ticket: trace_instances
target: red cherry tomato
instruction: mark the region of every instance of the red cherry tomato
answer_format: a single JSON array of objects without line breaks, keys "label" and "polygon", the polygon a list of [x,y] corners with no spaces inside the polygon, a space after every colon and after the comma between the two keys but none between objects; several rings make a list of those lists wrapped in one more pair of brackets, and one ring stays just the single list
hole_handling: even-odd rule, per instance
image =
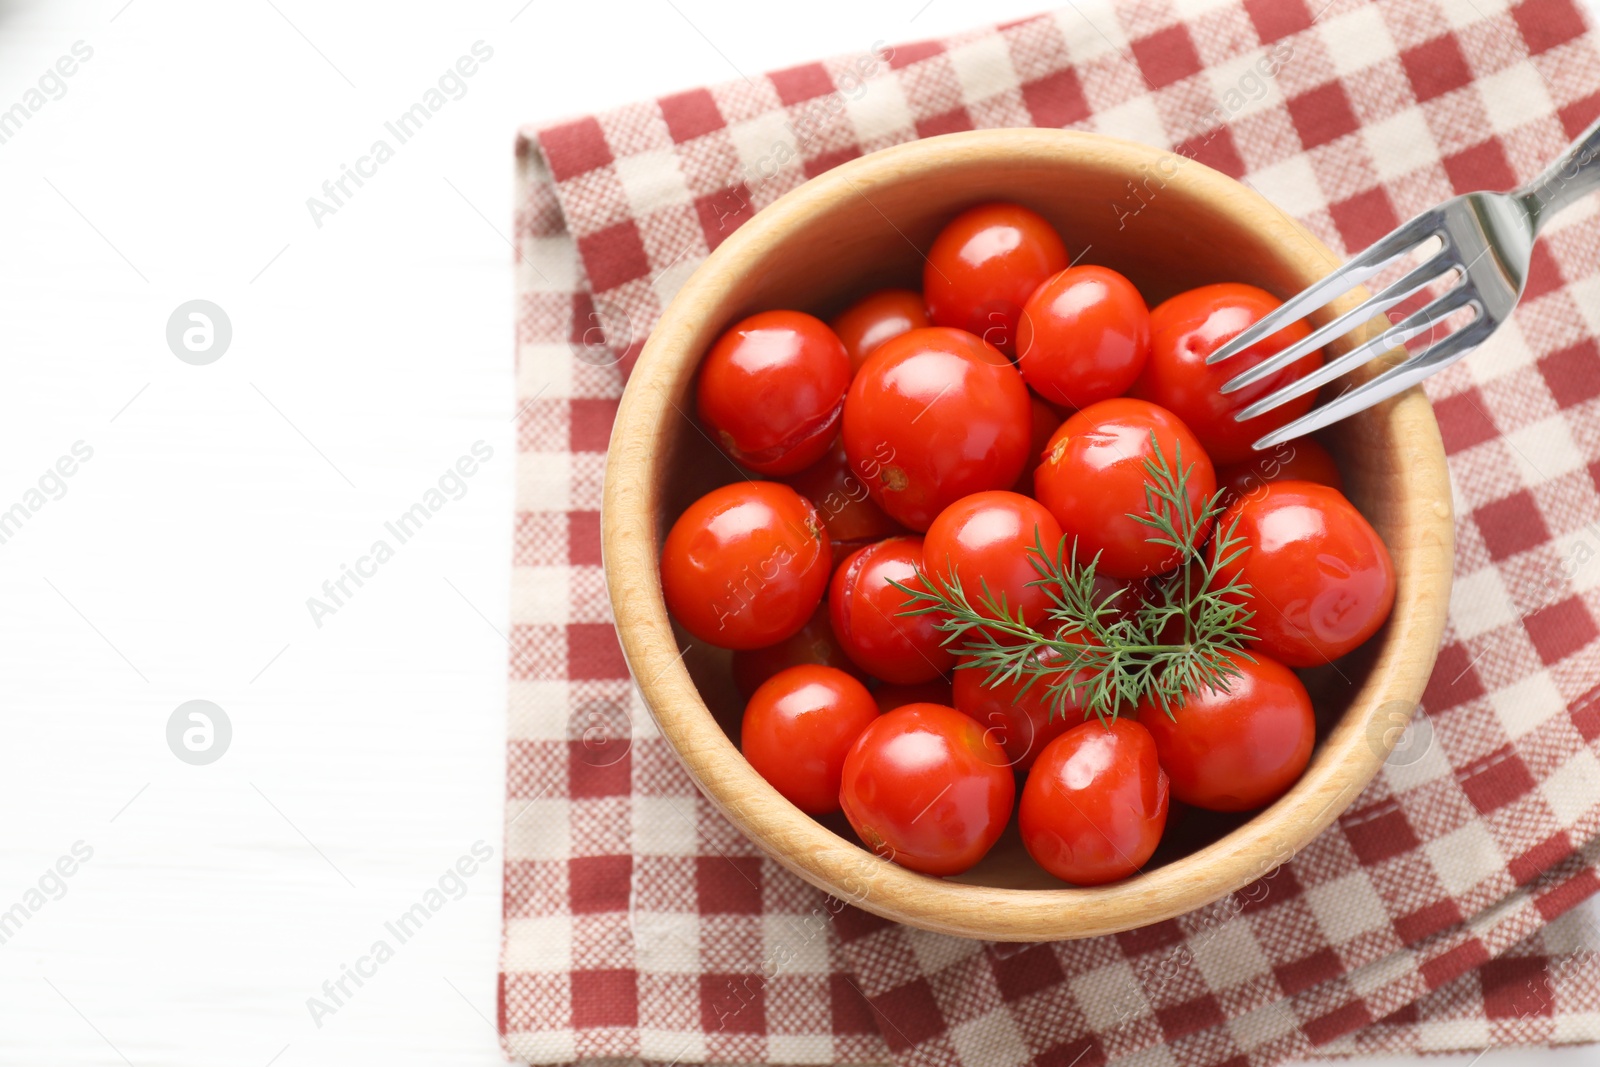
[{"label": "red cherry tomato", "polygon": [[[1014,620],[1019,610],[1025,623],[1037,629],[1054,603],[1045,588],[1032,584],[1040,578],[1032,549],[1041,544],[1047,560],[1054,558],[1062,536],[1061,526],[1047,509],[1036,500],[1009,491],[997,490],[967,495],[944,509],[928,529],[923,545],[923,572],[936,588],[945,589],[952,572],[974,608],[987,618]],[[983,603],[984,590],[1004,607],[1001,613],[993,612]]]},{"label": "red cherry tomato", "polygon": [[962,329],[981,337],[1008,355],[1013,354],[1020,312],[1029,295],[1047,278],[1067,268],[1070,259],[1061,238],[1042,216],[1015,203],[996,202],[977,205],[961,213],[941,230],[927,256],[924,271],[924,293],[930,317],[936,325]]},{"label": "red cherry tomato", "polygon": [[1300,777],[1310,758],[1315,741],[1315,720],[1306,688],[1290,670],[1274,660],[1254,653],[1255,663],[1231,652],[1228,657],[1241,674],[1226,681],[1226,690],[1201,688],[1167,711],[1148,698],[1140,707],[1139,721],[1153,737],[1161,764],[1170,778],[1172,796],[1180,802],[1215,811],[1237,812],[1260,808],[1277,799]]},{"label": "red cherry tomato", "polygon": [[1245,284],[1223,283],[1193,289],[1168,299],[1151,312],[1152,354],[1131,393],[1170,409],[1190,427],[1218,465],[1239,462],[1252,456],[1252,442],[1306,413],[1317,399],[1314,391],[1243,423],[1235,421],[1235,412],[1322,366],[1323,358],[1318,349],[1249,387],[1225,395],[1220,388],[1231,378],[1309,335],[1311,327],[1299,319],[1237,355],[1214,366],[1206,366],[1206,357],[1282,303],[1266,291]]},{"label": "red cherry tomato", "polygon": [[771,482],[743,482],[715,489],[691,504],[671,527],[662,550],[662,586],[668,610],[695,638],[730,650],[758,648],[784,640],[800,630],[815,611],[827,587],[831,553],[827,532],[811,503],[787,486]]},{"label": "red cherry tomato", "polygon": [[844,409],[844,444],[851,463],[885,513],[913,530],[926,530],[938,513],[955,500],[974,492],[1014,485],[1026,462],[1030,435],[1029,394],[1019,374],[999,352],[972,335],[953,329],[931,328],[911,331],[883,343],[867,361],[850,386]]},{"label": "red cherry tomato", "polygon": [[877,685],[872,691],[881,712],[887,712],[907,704],[928,703],[953,706],[952,688],[950,683],[941,678],[926,682],[902,685],[887,683]]},{"label": "red cherry tomato", "polygon": [[[1059,671],[1026,687],[1022,679],[987,683],[989,670],[963,664],[955,670],[953,677],[954,707],[988,728],[991,738],[1001,743],[1011,767],[1024,773],[1032,767],[1042,750],[1055,738],[1084,721],[1087,692],[1081,688],[1070,692],[1057,712],[1047,686],[1065,680],[1065,671]],[[1037,654],[1042,662],[1058,659],[1047,650]]]},{"label": "red cherry tomato", "polygon": [[1245,551],[1219,572],[1224,580],[1238,577],[1252,587],[1244,599],[1255,613],[1250,621],[1263,652],[1292,667],[1316,666],[1343,656],[1367,640],[1386,621],[1395,599],[1395,575],[1389,552],[1374,528],[1338,490],[1304,481],[1269,482],[1255,497],[1235,503],[1218,518],[1218,528],[1242,539]]},{"label": "red cherry tomato", "polygon": [[904,532],[903,528],[886,514],[870,497],[866,485],[850,466],[841,439],[836,439],[827,454],[816,463],[787,479],[788,483],[816,506],[828,530],[832,543],[835,566],[851,552],[869,543]]},{"label": "red cherry tomato", "polygon": [[[1152,435],[1169,467],[1176,471],[1180,464],[1189,471],[1187,484],[1192,516],[1198,516],[1215,492],[1215,474],[1209,457],[1189,429],[1171,412],[1143,400],[1120,398],[1100,402],[1070,416],[1055,433],[1035,477],[1038,498],[1059,521],[1070,546],[1076,537],[1078,561],[1084,563],[1100,552],[1099,570],[1115,578],[1131,579],[1161,573],[1174,567],[1182,556],[1178,549],[1150,542],[1156,531],[1132,519],[1130,514],[1151,515],[1146,498],[1146,461],[1155,459]],[[1198,530],[1196,541],[1203,540],[1206,530]]]},{"label": "red cherry tomato", "polygon": [[1139,377],[1150,354],[1151,317],[1141,294],[1127,278],[1105,267],[1084,265],[1069,268],[1049,278],[1034,291],[1023,307],[1017,335],[1018,367],[1027,383],[1049,401],[1076,409],[1124,394]]},{"label": "red cherry tomato", "polygon": [[921,293],[903,289],[884,289],[870,294],[856,302],[834,319],[831,326],[843,343],[850,358],[852,373],[858,371],[868,355],[886,340],[915,329],[931,326]]},{"label": "red cherry tomato", "polygon": [[834,633],[851,660],[868,673],[889,683],[904,684],[932,681],[952,668],[954,655],[940,643],[944,635],[935,628],[935,615],[902,616],[898,612],[905,610],[906,594],[888,583],[893,580],[913,588],[920,587],[916,572],[922,561],[923,541],[921,537],[896,537],[863,548],[846,559],[833,574],[829,596],[829,610]]},{"label": "red cherry tomato", "polygon": [[1031,496],[1035,494],[1034,473],[1039,465],[1050,439],[1064,418],[1053,406],[1036,396],[1030,396],[1031,424],[1031,434],[1028,455],[1023,472],[1011,488],[1013,492]]},{"label": "red cherry tomato", "polygon": [[814,664],[837,668],[861,678],[861,672],[848,657],[834,636],[826,602],[823,602],[799,631],[775,644],[760,648],[734,651],[731,657],[732,676],[741,695],[747,699],[767,680],[781,671],[797,665]]},{"label": "red cherry tomato", "polygon": [[747,703],[741,727],[741,751],[751,764],[777,791],[807,814],[822,815],[839,810],[840,785],[846,755],[860,734],[880,715],[877,706],[864,684],[838,669],[819,665],[800,665],[785,669],[762,684]]},{"label": "red cherry tomato", "polygon": [[875,853],[911,869],[936,876],[956,875],[975,865],[997,841],[1009,819],[1015,799],[1015,781],[1003,751],[976,722],[952,708],[933,704],[910,704],[880,716],[859,736],[845,760],[840,799],[845,815],[857,834]]},{"label": "red cherry tomato", "polygon": [[1027,851],[1049,873],[1075,885],[1097,885],[1119,880],[1138,872],[1153,854],[1165,827],[1169,803],[1169,781],[1157,758],[1157,749],[1148,731],[1139,723],[1121,717],[1106,726],[1095,720],[1075,726],[1047,744],[1027,777],[1018,807],[1020,833]]},{"label": "red cherry tomato", "polygon": [[753,471],[771,476],[798,472],[824,455],[838,430],[843,397],[851,378],[850,360],[842,343],[826,324],[812,316],[795,311],[767,311],[745,318],[722,335],[704,359],[699,375],[696,399],[699,416],[731,457]]},{"label": "red cherry tomato", "polygon": [[1290,480],[1310,481],[1343,491],[1343,482],[1335,461],[1327,449],[1308,436],[1278,444],[1268,451],[1254,453],[1249,460],[1217,468],[1218,487],[1227,491],[1226,502],[1230,504],[1239,499],[1256,495],[1262,485],[1272,482]]}]

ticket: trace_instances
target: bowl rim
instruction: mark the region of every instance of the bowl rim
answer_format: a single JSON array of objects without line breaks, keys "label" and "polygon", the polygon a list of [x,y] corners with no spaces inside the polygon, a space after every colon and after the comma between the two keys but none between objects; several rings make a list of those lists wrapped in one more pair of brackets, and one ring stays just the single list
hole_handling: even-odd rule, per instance
[{"label": "bowl rim", "polygon": [[[1340,757],[1316,759],[1285,796],[1218,840],[1163,866],[1107,886],[1021,889],[960,883],[918,874],[872,854],[794,808],[746,762],[698,694],[670,625],[660,583],[655,518],[662,500],[656,466],[676,394],[683,397],[683,365],[698,365],[702,352],[686,350],[708,307],[738,278],[758,266],[767,243],[839,198],[862,196],[963,156],[1049,158],[1060,163],[1122,167],[1131,173],[1172,160],[1168,151],[1100,135],[1064,130],[1006,129],[957,133],[907,142],[847,162],[801,184],[741,225],[703,261],[667,306],[636,362],[619,405],[607,457],[601,514],[603,566],[622,651],[657,728],[707,799],[759,847],[788,869],[837,898],[893,920],[928,930],[990,940],[1034,941],[1082,938],[1124,931],[1194,911],[1268,875],[1335,820],[1379,771],[1400,733],[1394,705],[1416,706],[1442,639],[1452,573],[1453,529],[1443,447],[1431,407],[1416,386],[1375,410],[1416,452],[1402,470],[1403,521],[1424,531],[1409,548],[1409,579],[1398,592],[1391,624],[1404,623],[1379,651],[1368,678],[1384,678],[1388,700],[1374,700],[1361,716],[1352,704],[1320,744]],[[1282,243],[1302,245],[1308,266],[1330,271],[1341,261],[1308,230],[1250,188],[1194,160],[1185,160],[1182,177],[1191,194],[1239,225]],[[1359,290],[1331,308],[1337,312],[1361,299]]]}]

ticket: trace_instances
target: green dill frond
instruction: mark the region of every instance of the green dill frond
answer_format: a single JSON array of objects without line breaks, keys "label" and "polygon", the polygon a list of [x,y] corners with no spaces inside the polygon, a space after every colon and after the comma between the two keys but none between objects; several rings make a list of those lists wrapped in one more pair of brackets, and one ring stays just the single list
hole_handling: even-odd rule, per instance
[{"label": "green dill frond", "polygon": [[[1096,596],[1097,556],[1080,562],[1077,542],[1045,546],[1038,534],[1027,554],[1038,577],[1029,584],[1044,589],[1050,598],[1048,634],[1031,626],[981,579],[975,601],[948,560],[942,577],[919,572],[916,585],[890,582],[907,597],[900,615],[934,615],[943,641],[970,669],[985,671],[986,684],[1020,683],[1020,694],[1042,686],[1048,695],[1052,719],[1076,705],[1105,724],[1140,702],[1151,702],[1169,714],[1188,694],[1207,688],[1226,691],[1239,671],[1231,656],[1252,660],[1244,646],[1255,639],[1246,602],[1249,584],[1220,572],[1249,549],[1232,520],[1225,530],[1216,524],[1225,511],[1221,490],[1196,508],[1190,505],[1192,466],[1184,466],[1180,443],[1169,462],[1152,432],[1153,456],[1144,461],[1146,514],[1128,514],[1151,531],[1148,541],[1177,551],[1180,563],[1168,573],[1144,580],[1140,608],[1126,615],[1115,606],[1116,590]],[[1168,633],[1181,620],[1181,639]]]}]

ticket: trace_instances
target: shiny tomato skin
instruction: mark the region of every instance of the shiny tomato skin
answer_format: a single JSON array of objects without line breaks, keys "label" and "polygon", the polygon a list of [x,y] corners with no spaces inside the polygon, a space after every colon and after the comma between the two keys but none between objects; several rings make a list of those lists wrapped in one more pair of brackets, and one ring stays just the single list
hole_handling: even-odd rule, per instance
[{"label": "shiny tomato skin", "polygon": [[903,289],[883,289],[871,293],[857,301],[834,319],[831,326],[844,345],[850,359],[852,373],[858,371],[868,355],[885,341],[914,329],[925,328],[931,325],[922,295],[915,291]]},{"label": "shiny tomato skin", "polygon": [[913,330],[883,343],[869,358],[850,386],[844,405],[843,434],[846,453],[874,499],[889,516],[912,530],[925,531],[942,508],[971,493],[1013,486],[1026,464],[1031,432],[1030,396],[1018,372],[1002,354],[972,335],[950,328]]},{"label": "shiny tomato skin", "polygon": [[863,731],[879,716],[878,706],[864,685],[851,675],[831,667],[811,664],[788,667],[763,683],[749,699],[742,719],[740,749],[754,768],[789,801],[808,814],[821,815],[839,810],[840,785],[846,754]]},{"label": "shiny tomato skin", "polygon": [[777,673],[793,666],[813,664],[837,668],[864,681],[864,675],[848,657],[834,635],[825,600],[798,632],[774,644],[759,648],[734,651],[731,657],[732,676],[741,696],[748,700],[763,683]]},{"label": "shiny tomato skin", "polygon": [[1266,484],[1257,495],[1234,504],[1217,519],[1219,530],[1233,530],[1247,550],[1219,571],[1223,580],[1240,578],[1252,587],[1244,599],[1255,613],[1250,622],[1260,644],[1251,646],[1292,667],[1318,666],[1347,654],[1373,635],[1388,617],[1395,598],[1395,574],[1388,548],[1364,516],[1336,489],[1304,481],[1285,481]]},{"label": "shiny tomato skin", "polygon": [[1069,883],[1086,886],[1115,882],[1138,872],[1154,853],[1165,827],[1169,806],[1169,780],[1159,762],[1154,741],[1141,723],[1120,717],[1107,726],[1094,719],[1074,726],[1047,744],[1030,770],[1018,805],[1019,825],[1025,849],[1047,872]]},{"label": "shiny tomato skin", "polygon": [[1061,526],[1047,508],[1032,498],[1002,489],[967,495],[944,509],[930,526],[924,538],[923,572],[936,588],[945,589],[952,570],[974,608],[987,618],[1001,618],[982,603],[984,589],[1004,606],[1004,618],[1014,620],[1020,609],[1024,622],[1037,630],[1054,602],[1043,587],[1030,584],[1039,579],[1032,550],[1041,543],[1047,559],[1053,559],[1062,536]]},{"label": "shiny tomato skin", "polygon": [[865,483],[850,465],[840,437],[822,458],[807,468],[784,480],[813,503],[823,519],[833,543],[836,563],[851,551],[867,543],[905,532],[904,528],[892,519],[872,500]]},{"label": "shiny tomato skin", "polygon": [[1098,571],[1117,579],[1134,579],[1164,572],[1177,564],[1182,554],[1176,549],[1148,542],[1155,531],[1129,517],[1132,513],[1147,515],[1145,460],[1154,458],[1152,432],[1169,466],[1189,468],[1188,491],[1192,515],[1199,515],[1214,493],[1217,479],[1210,460],[1193,433],[1172,413],[1144,400],[1118,398],[1100,402],[1070,416],[1054,434],[1034,478],[1038,499],[1055,515],[1068,539],[1069,552],[1076,537],[1078,561],[1085,564],[1097,552],[1101,553]]},{"label": "shiny tomato skin", "polygon": [[1227,492],[1226,502],[1230,504],[1239,499],[1255,496],[1266,483],[1291,480],[1311,481],[1343,492],[1343,481],[1334,458],[1326,448],[1310,437],[1301,437],[1278,445],[1269,450],[1255,453],[1246,461],[1219,467],[1217,473],[1219,488]]},{"label": "shiny tomato skin", "polygon": [[1072,266],[1048,279],[1035,290],[1024,305],[1017,332],[1018,368],[1028,385],[1049,401],[1076,410],[1123,394],[1136,382],[1150,355],[1151,337],[1150,313],[1138,289],[1122,274],[1099,265]]},{"label": "shiny tomato skin", "polygon": [[829,612],[835,636],[851,660],[866,673],[887,682],[904,685],[936,680],[951,669],[955,661],[952,653],[941,644],[943,634],[935,628],[934,615],[900,616],[899,612],[905,609],[906,594],[889,584],[891,579],[913,588],[918,587],[917,569],[922,565],[923,538],[906,536],[879,541],[850,555],[835,571],[829,589]]},{"label": "shiny tomato skin", "polygon": [[965,663],[959,664],[953,675],[953,698],[955,707],[987,728],[990,736],[1002,746],[1009,764],[1018,772],[1027,772],[1047,745],[1064,732],[1083,722],[1085,713],[1084,691],[1070,692],[1059,714],[1052,714],[1052,701],[1046,686],[1065,679],[1065,672],[1058,672],[1036,682],[1023,693],[1024,683],[1021,679],[987,683],[989,670]]},{"label": "shiny tomato skin", "polygon": [[928,253],[924,270],[924,295],[933,324],[970,331],[1007,354],[1014,354],[1020,311],[1031,293],[1047,278],[1067,268],[1070,259],[1060,236],[1042,216],[1018,204],[1003,202],[978,204],[955,217],[940,231]]},{"label": "shiny tomato skin", "polygon": [[1291,670],[1267,656],[1252,652],[1254,662],[1228,654],[1240,675],[1226,680],[1226,689],[1201,688],[1167,711],[1151,698],[1140,705],[1139,718],[1154,740],[1161,764],[1170,778],[1172,797],[1183,803],[1213,811],[1238,812],[1260,809],[1280,797],[1300,777],[1310,759],[1315,742],[1315,721],[1309,694]]},{"label": "shiny tomato skin", "polygon": [[1027,459],[1023,471],[1011,488],[1013,492],[1029,496],[1035,495],[1034,473],[1042,460],[1044,452],[1054,432],[1064,420],[1064,416],[1052,405],[1036,396],[1030,396],[1031,434]]},{"label": "shiny tomato skin", "polygon": [[872,691],[881,712],[885,713],[907,704],[928,703],[953,706],[952,684],[941,678],[930,681],[903,685],[890,683],[880,683]]},{"label": "shiny tomato skin", "polygon": [[913,870],[936,876],[960,874],[982,859],[1002,833],[1014,806],[1016,785],[1004,753],[977,722],[950,707],[932,704],[908,704],[881,716],[859,736],[845,760],[840,799],[846,817],[864,843],[877,854]]},{"label": "shiny tomato skin", "polygon": [[1319,368],[1324,360],[1318,349],[1255,384],[1230,394],[1221,393],[1221,386],[1240,373],[1310,334],[1309,324],[1300,319],[1218,365],[1206,366],[1206,357],[1282,303],[1265,290],[1239,283],[1220,283],[1189,290],[1168,299],[1151,311],[1152,344],[1150,357],[1131,393],[1169,409],[1188,425],[1218,465],[1246,461],[1252,454],[1252,442],[1309,411],[1317,396],[1314,391],[1243,423],[1234,420],[1235,412]]},{"label": "shiny tomato skin", "polygon": [[826,590],[832,558],[827,531],[811,503],[787,486],[773,482],[743,482],[714,489],[690,505],[671,527],[662,549],[662,587],[669,612],[692,634],[704,642],[730,649],[752,649],[774,644],[798,632],[812,615]]},{"label": "shiny tomato skin", "polygon": [[842,342],[823,321],[798,311],[761,311],[735,324],[718,339],[701,364],[697,386],[698,416],[729,455],[748,469],[771,477],[795,473],[822,458],[837,433],[844,395],[851,381],[851,362]]}]

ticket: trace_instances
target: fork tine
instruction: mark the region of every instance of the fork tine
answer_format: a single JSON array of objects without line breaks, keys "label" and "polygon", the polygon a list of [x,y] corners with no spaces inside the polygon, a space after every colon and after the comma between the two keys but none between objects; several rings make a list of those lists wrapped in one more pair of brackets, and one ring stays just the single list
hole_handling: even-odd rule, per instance
[{"label": "fork tine", "polygon": [[1289,299],[1208,356],[1207,364],[1214,364],[1230,358],[1291,322],[1319,308],[1380,272],[1424,240],[1436,234],[1443,214],[1436,208],[1422,213],[1401,225],[1340,267]]},{"label": "fork tine", "polygon": [[1305,338],[1235,376],[1220,388],[1223,393],[1231,393],[1251,385],[1271,375],[1345,333],[1408,298],[1455,269],[1453,263],[1442,255],[1442,251],[1378,294],[1314,331]]},{"label": "fork tine", "polygon": [[1385,351],[1395,348],[1431,328],[1450,314],[1468,304],[1475,297],[1471,286],[1462,283],[1388,330],[1331,361],[1323,366],[1246,407],[1235,414],[1235,421],[1242,422],[1271,410],[1328,382]]},{"label": "fork tine", "polygon": [[1481,312],[1475,320],[1419,353],[1347,393],[1341,395],[1292,422],[1264,436],[1253,444],[1254,449],[1263,450],[1323,428],[1368,408],[1399,393],[1467,354],[1485,341],[1494,330],[1496,324]]}]

